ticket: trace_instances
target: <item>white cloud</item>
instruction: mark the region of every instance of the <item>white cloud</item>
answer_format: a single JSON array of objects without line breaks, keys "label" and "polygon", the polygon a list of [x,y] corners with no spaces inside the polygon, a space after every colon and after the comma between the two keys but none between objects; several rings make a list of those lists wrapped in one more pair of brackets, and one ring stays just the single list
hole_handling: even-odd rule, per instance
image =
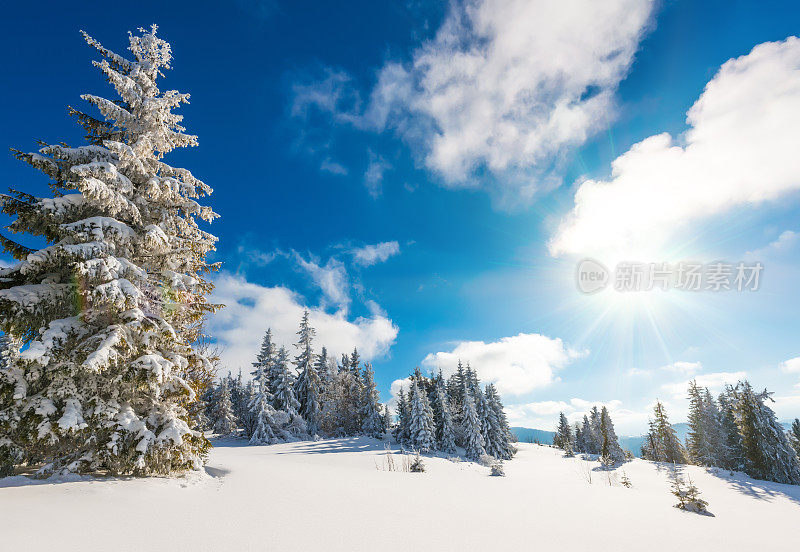
[{"label": "white cloud", "polygon": [[346,167],[330,158],[325,158],[322,162],[320,166],[321,171],[336,175],[345,176],[348,174],[348,170]]},{"label": "white cloud", "polygon": [[575,208],[561,223],[549,246],[552,255],[577,254],[597,256],[602,253],[631,254],[662,248],[681,229],[688,228],[688,223],[726,212],[735,207],[757,205],[774,200],[800,188],[800,158],[796,146],[800,139],[800,39],[791,37],[783,41],[758,45],[749,54],[726,62],[710,82],[686,116],[689,129],[680,143],[666,133],[652,136],[636,144],[613,162],[610,181],[583,181],[575,195]]},{"label": "white cloud", "polygon": [[369,162],[363,177],[364,183],[368,191],[373,198],[377,198],[380,194],[384,175],[387,170],[391,169],[391,165],[382,157],[371,151],[369,153]]},{"label": "white cloud", "polygon": [[800,357],[796,357],[781,363],[780,367],[783,372],[788,373],[800,373]]},{"label": "white cloud", "polygon": [[746,372],[742,371],[734,372],[719,372],[697,375],[692,378],[680,382],[664,384],[660,387],[672,397],[677,399],[686,397],[690,380],[696,381],[699,387],[703,388],[707,387],[713,392],[719,392],[727,384],[736,384],[738,381],[746,378]]},{"label": "white cloud", "polygon": [[652,12],[653,0],[561,0],[455,0],[435,36],[418,47],[408,62],[388,61],[380,70],[365,107],[348,74],[330,68],[316,84],[294,86],[293,114],[308,117],[310,107],[329,113],[334,121],[376,131],[393,129],[416,149],[428,169],[441,176],[446,186],[473,186],[476,175],[491,172],[494,189],[503,203],[516,205],[530,199],[539,185],[531,172],[545,177],[567,148],[581,143],[607,124],[614,113],[614,93],[628,70]]},{"label": "white cloud", "polygon": [[674,373],[690,376],[702,370],[702,366],[700,362],[694,362],[678,361],[661,367],[661,370]]},{"label": "white cloud", "polygon": [[333,305],[346,311],[351,301],[349,290],[350,286],[347,271],[343,263],[334,257],[329,258],[323,266],[319,259],[312,255],[307,260],[296,251],[292,251],[293,257],[300,269],[307,273],[323,293],[326,304]]},{"label": "white cloud", "polygon": [[399,243],[396,241],[390,241],[354,248],[350,250],[356,264],[363,266],[368,266],[387,261],[390,257],[400,253]]},{"label": "white cloud", "polygon": [[560,338],[553,339],[542,335],[521,333],[515,336],[503,338],[498,342],[468,341],[460,342],[450,352],[438,352],[427,355],[421,364],[433,372],[441,368],[446,377],[455,371],[459,360],[475,369],[480,379],[487,383],[494,383],[501,395],[521,395],[550,384],[556,379],[555,373],[581,354],[566,347]]},{"label": "white cloud", "polygon": [[304,309],[309,308],[311,324],[316,330],[315,348],[327,347],[330,354],[336,358],[343,353],[349,353],[356,346],[364,360],[371,360],[386,355],[397,337],[398,329],[388,317],[374,314],[370,318],[361,317],[350,321],[342,311],[330,315],[322,308],[305,305],[302,297],[284,287],[265,287],[223,271],[215,280],[215,289],[209,298],[213,302],[228,305],[217,313],[209,317],[208,331],[224,349],[222,357],[225,369],[237,370],[241,367],[245,374],[249,374],[251,365],[267,327],[271,327],[276,342],[290,348],[296,339],[296,332]]}]

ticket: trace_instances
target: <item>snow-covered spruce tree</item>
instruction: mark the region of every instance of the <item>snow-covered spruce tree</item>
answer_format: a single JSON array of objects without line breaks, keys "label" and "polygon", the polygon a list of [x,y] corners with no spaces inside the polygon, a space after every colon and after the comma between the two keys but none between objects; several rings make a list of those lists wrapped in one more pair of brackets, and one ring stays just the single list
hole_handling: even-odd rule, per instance
[{"label": "snow-covered spruce tree", "polygon": [[434,382],[434,395],[435,399],[431,406],[434,413],[434,420],[436,443],[437,450],[452,454],[456,452],[454,425],[450,410],[450,406],[445,386],[444,378],[440,369]]},{"label": "snow-covered spruce tree", "polygon": [[590,453],[591,443],[591,428],[588,416],[584,415],[581,426],[580,432],[576,432],[576,449],[582,453]]},{"label": "snow-covered spruce tree", "polygon": [[572,431],[574,437],[573,442],[573,451],[578,453],[583,452],[582,447],[583,438],[580,424],[575,421]]},{"label": "snow-covered spruce tree", "polygon": [[566,450],[568,446],[571,447],[574,439],[573,437],[571,428],[567,419],[563,412],[559,412],[559,420],[553,440],[553,445],[557,448],[564,450]]},{"label": "snow-covered spruce tree", "polygon": [[289,368],[289,357],[285,347],[281,347],[276,356],[272,383],[273,405],[275,409],[283,411],[292,416],[298,415],[298,410],[301,404],[297,401],[294,389],[294,385],[295,379]]},{"label": "snow-covered spruce tree", "polygon": [[[0,337],[0,378],[16,382],[14,386],[0,386],[0,391],[10,395],[0,396],[0,405],[13,400],[15,396],[24,396],[25,392],[24,383],[24,377],[21,370],[14,365],[19,352],[19,345],[9,334],[5,334]],[[24,456],[22,448],[13,442],[10,435],[0,434],[0,478],[15,474],[15,466]],[[0,427],[9,421],[0,417]],[[4,415],[5,411],[0,411],[0,416]]]},{"label": "snow-covered spruce tree", "polygon": [[795,418],[790,427],[788,434],[788,438],[790,443],[794,449],[799,458],[800,456],[800,419]]},{"label": "snow-covered spruce tree", "polygon": [[376,438],[381,438],[384,433],[384,421],[380,412],[380,398],[374,380],[374,373],[370,364],[366,363],[362,372],[362,389],[361,412],[362,421],[361,428],[365,435]]},{"label": "snow-covered spruce tree", "polygon": [[360,379],[360,356],[355,346],[353,352],[349,358],[349,368],[351,372],[356,379]]},{"label": "snow-covered spruce tree", "polygon": [[272,405],[272,396],[269,390],[269,378],[266,370],[260,370],[258,378],[258,389],[251,403],[250,408],[251,415],[255,422],[255,426],[250,439],[250,445],[268,445],[288,437],[280,426],[280,421],[276,411]]},{"label": "snow-covered spruce tree", "polygon": [[607,408],[604,405],[601,410],[600,433],[602,442],[601,446],[600,457],[601,462],[607,466],[615,465],[625,460],[625,454],[620,445],[615,431],[614,426]]},{"label": "snow-covered spruce tree", "polygon": [[642,448],[642,457],[647,460],[680,464],[686,463],[685,451],[674,429],[671,425],[662,403],[657,400],[654,410],[654,416],[650,423],[650,428]]},{"label": "snow-covered spruce tree", "polygon": [[469,382],[465,381],[464,386],[465,388],[463,410],[462,431],[464,438],[464,448],[467,457],[471,459],[476,460],[485,454],[484,444],[484,440],[482,436],[480,423],[472,397],[467,388]]},{"label": "snow-covered spruce tree", "polygon": [[276,347],[272,340],[272,335],[271,328],[268,328],[262,341],[260,349],[256,357],[256,361],[252,363],[254,369],[251,373],[257,382],[261,382],[261,375],[266,374],[267,391],[269,392],[269,378],[276,353]]},{"label": "snow-covered spruce tree", "polygon": [[716,404],[708,389],[701,389],[694,381],[690,381],[688,390],[689,402],[689,414],[688,418],[689,428],[687,439],[687,455],[690,463],[703,466],[723,466],[726,455],[725,444],[722,439],[722,429],[720,423],[720,414]]},{"label": "snow-covered spruce tree", "polygon": [[314,366],[320,378],[321,386],[321,394],[323,391],[325,386],[328,385],[331,380],[334,373],[330,368],[331,368],[328,355],[327,348],[323,346],[320,353],[316,357]]},{"label": "snow-covered spruce tree", "polygon": [[485,390],[485,395],[488,406],[489,429],[485,446],[487,453],[499,460],[510,460],[516,452],[516,450],[511,443],[512,437],[504,411],[502,403],[496,389],[493,384],[487,384]]},{"label": "snow-covered spruce tree", "polygon": [[734,410],[742,441],[745,464],[745,472],[753,478],[789,484],[800,484],[800,460],[788,440],[784,430],[777,421],[774,411],[765,404],[765,400],[771,400],[771,394],[766,391],[755,393],[747,380],[738,383],[735,389],[735,405]]},{"label": "snow-covered spruce tree", "polygon": [[447,392],[450,405],[451,414],[453,418],[454,427],[456,428],[456,441],[459,445],[461,440],[458,435],[461,425],[463,417],[463,411],[465,375],[462,363],[459,359],[456,372],[448,378],[447,385]]},{"label": "snow-covered spruce tree", "polygon": [[221,381],[217,389],[217,395],[212,413],[213,431],[218,434],[223,435],[228,435],[234,433],[237,429],[237,419],[235,415],[231,398],[231,393],[230,384],[231,378],[225,377]]},{"label": "snow-covered spruce tree", "polygon": [[420,387],[415,379],[410,390],[410,418],[409,422],[410,444],[415,450],[424,453],[435,449],[435,442],[433,420],[433,415],[426,394]]},{"label": "snow-covered spruce tree", "polygon": [[402,446],[407,446],[410,439],[410,408],[408,398],[403,388],[401,387],[398,395],[397,412],[397,416],[398,422],[395,428],[394,435],[396,442]]},{"label": "snow-covered spruce tree", "polygon": [[312,348],[312,342],[316,331],[309,324],[309,312],[305,309],[298,333],[299,339],[295,346],[299,351],[294,361],[298,375],[295,385],[295,391],[297,399],[300,405],[299,410],[300,415],[305,419],[309,431],[312,435],[317,433],[320,427],[321,407],[320,399],[321,389],[321,380],[314,364],[314,354]]},{"label": "snow-covered spruce tree", "polygon": [[720,466],[726,469],[740,471],[744,470],[744,456],[741,438],[734,411],[735,400],[733,387],[727,385],[726,388],[718,397],[718,401],[720,416],[720,425],[721,437],[720,439],[722,444],[720,460]]},{"label": "snow-covered spruce tree", "polygon": [[7,227],[14,233],[27,233],[42,238],[48,246],[35,251],[2,236],[0,244],[20,261],[16,266],[0,270],[0,329],[29,344],[15,363],[17,380],[3,375],[0,388],[21,388],[25,393],[0,391],[0,432],[21,448],[26,463],[44,463],[40,473],[104,470],[136,474],[165,473],[199,467],[210,443],[189,425],[186,407],[195,397],[184,376],[191,366],[209,362],[190,345],[199,339],[203,316],[216,308],[204,299],[212,286],[202,276],[214,267],[204,260],[217,239],[197,226],[197,218],[211,222],[216,216],[210,208],[199,205],[196,199],[212,191],[187,170],[169,166],[161,160],[172,149],[197,145],[197,137],[186,134],[174,109],[188,101],[188,94],[159,90],[156,81],[171,64],[170,44],[156,36],[156,27],[129,35],[130,60],[112,52],[84,33],[85,40],[104,58],[95,64],[120,96],[114,101],[88,94],[81,97],[99,110],[101,118],[71,110],[86,131],[88,146],[44,145],[35,153],[15,152],[16,156],[50,177],[54,198],[40,198],[16,191],[0,196],[1,210],[16,219]]}]

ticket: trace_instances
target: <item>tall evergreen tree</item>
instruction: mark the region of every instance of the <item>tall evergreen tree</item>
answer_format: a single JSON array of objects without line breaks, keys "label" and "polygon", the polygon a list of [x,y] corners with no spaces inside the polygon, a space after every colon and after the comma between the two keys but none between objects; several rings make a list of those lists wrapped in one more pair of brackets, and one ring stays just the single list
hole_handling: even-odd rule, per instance
[{"label": "tall evergreen tree", "polygon": [[254,369],[251,373],[256,381],[261,381],[261,373],[267,374],[267,384],[269,381],[269,376],[276,352],[276,347],[272,340],[272,335],[271,328],[268,328],[262,341],[260,349],[256,357],[256,361],[252,363]]},{"label": "tall evergreen tree", "polygon": [[321,381],[314,362],[314,354],[312,348],[312,342],[316,331],[309,324],[309,312],[305,309],[298,333],[299,339],[295,346],[299,350],[299,354],[295,357],[295,364],[298,374],[295,384],[296,396],[300,406],[299,413],[305,419],[309,432],[313,435],[319,430],[321,414]]},{"label": "tall evergreen tree", "polygon": [[398,421],[394,435],[396,442],[402,446],[408,445],[410,438],[410,417],[411,417],[409,401],[404,389],[401,387],[398,395],[397,412],[397,417]]},{"label": "tall evergreen tree", "polygon": [[362,374],[362,389],[361,412],[362,421],[361,428],[365,435],[377,438],[382,438],[384,431],[384,421],[380,412],[380,408],[379,395],[374,380],[374,373],[370,364],[365,364]]},{"label": "tall evergreen tree", "polygon": [[798,456],[800,457],[800,419],[795,418],[790,427],[789,434],[789,441]]},{"label": "tall evergreen tree", "polygon": [[579,439],[576,432],[576,447],[579,452],[584,453],[591,453],[592,444],[591,437],[591,426],[587,415],[584,415],[581,426]]},{"label": "tall evergreen tree", "polygon": [[425,392],[421,390],[416,379],[412,384],[410,395],[410,403],[411,403],[409,424],[410,442],[411,446],[416,450],[420,452],[429,452],[435,448],[435,442],[433,420],[433,415]]},{"label": "tall evergreen tree", "polygon": [[434,395],[435,399],[432,404],[433,409],[436,435],[436,442],[438,450],[448,453],[455,453],[456,450],[454,426],[452,416],[450,412],[450,405],[447,394],[444,379],[440,370],[435,379]]},{"label": "tall evergreen tree", "polygon": [[478,417],[473,399],[467,388],[469,383],[465,380],[464,385],[464,391],[463,418],[462,422],[464,439],[464,446],[467,458],[478,459],[485,453],[484,444],[484,440],[481,433],[481,425]]},{"label": "tall evergreen tree", "polygon": [[217,397],[212,415],[213,427],[213,431],[221,435],[228,435],[235,432],[237,428],[237,419],[235,415],[231,398],[230,377],[223,377],[217,389]]},{"label": "tall evergreen tree", "polygon": [[569,447],[572,447],[573,441],[573,436],[571,428],[567,419],[563,412],[559,412],[559,422],[554,436],[553,443],[555,447],[565,450]]},{"label": "tall evergreen tree", "polygon": [[349,368],[351,372],[355,378],[360,379],[360,356],[355,346],[353,352],[350,356],[349,361]]},{"label": "tall evergreen tree", "polygon": [[714,452],[709,434],[710,430],[710,422],[703,392],[694,380],[689,382],[688,394],[689,398],[689,412],[688,417],[689,431],[687,437],[687,454],[689,462],[703,466],[711,466],[715,464]]},{"label": "tall evergreen tree", "polygon": [[327,348],[323,346],[320,352],[316,357],[315,363],[315,367],[321,381],[321,386],[324,388],[329,383],[332,378],[333,374],[330,368],[330,360],[328,356]]},{"label": "tall evergreen tree", "polygon": [[100,117],[71,110],[86,132],[87,146],[43,145],[36,153],[15,152],[16,157],[49,176],[54,196],[41,198],[17,191],[0,196],[0,211],[15,218],[8,228],[13,232],[38,236],[47,246],[36,250],[0,236],[0,245],[20,262],[13,267],[0,269],[0,328],[28,345],[15,364],[26,384],[24,396],[14,399],[19,380],[5,371],[0,378],[0,433],[21,448],[25,461],[43,462],[42,473],[106,470],[112,473],[165,473],[199,467],[210,443],[191,427],[186,408],[196,397],[186,378],[193,366],[208,366],[210,361],[191,345],[198,340],[203,316],[216,308],[204,299],[212,286],[203,275],[215,267],[206,262],[206,254],[213,249],[217,238],[199,228],[197,218],[210,222],[218,215],[196,201],[212,190],[186,170],[169,166],[162,158],[174,149],[197,145],[197,137],[187,134],[174,110],[188,101],[189,94],[160,90],[156,82],[173,61],[169,44],[156,36],[156,27],[129,35],[130,59],[112,52],[84,33],[85,39],[103,58],[95,64],[120,97],[114,101],[88,94],[81,97],[99,111]]},{"label": "tall evergreen tree", "polygon": [[777,421],[774,411],[765,404],[765,400],[771,400],[771,394],[766,391],[755,393],[747,380],[738,383],[734,391],[735,403],[734,410],[742,441],[745,465],[745,472],[753,478],[790,484],[800,484],[800,460],[788,440],[783,428]]},{"label": "tall evergreen tree", "polygon": [[289,357],[285,347],[281,347],[276,356],[274,370],[275,379],[273,381],[273,405],[275,409],[283,411],[292,416],[298,415],[298,410],[301,404],[297,401],[294,389],[294,377],[289,368]]},{"label": "tall evergreen tree", "polygon": [[734,410],[735,399],[734,395],[734,391],[731,386],[727,386],[725,390],[719,395],[718,400],[720,415],[721,446],[720,467],[727,469],[740,471],[744,470],[744,453]]},{"label": "tall evergreen tree", "polygon": [[607,408],[603,406],[600,413],[600,425],[601,447],[600,454],[601,462],[606,465],[612,465],[625,461],[625,455],[619,443],[614,427],[613,422]]},{"label": "tall evergreen tree", "polygon": [[516,450],[511,443],[512,437],[500,397],[494,385],[488,383],[485,394],[490,412],[490,424],[489,439],[486,445],[486,449],[489,454],[500,460],[510,460],[516,452]]},{"label": "tall evergreen tree", "polygon": [[654,415],[650,422],[650,428],[642,448],[642,457],[647,460],[680,464],[686,463],[685,451],[674,429],[670,423],[662,403],[657,400],[654,410]]}]

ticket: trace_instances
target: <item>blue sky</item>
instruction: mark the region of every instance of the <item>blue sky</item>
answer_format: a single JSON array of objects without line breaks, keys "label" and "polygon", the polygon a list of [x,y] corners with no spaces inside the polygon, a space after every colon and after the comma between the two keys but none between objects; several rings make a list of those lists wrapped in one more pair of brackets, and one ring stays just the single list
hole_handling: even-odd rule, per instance
[{"label": "blue sky", "polygon": [[[800,416],[800,331],[800,234],[800,174],[795,147],[800,137],[800,43],[787,39],[798,32],[800,9],[795,2],[581,1],[559,3],[474,0],[466,2],[239,2],[137,2],[135,9],[89,2],[37,10],[16,4],[5,9],[3,106],[0,135],[5,146],[32,150],[37,139],[80,143],[80,129],[68,118],[65,105],[80,105],[79,93],[111,93],[90,63],[94,55],[77,34],[82,28],[113,50],[124,50],[127,31],[156,22],[173,49],[175,66],[161,86],[192,93],[191,104],[182,110],[188,129],[199,136],[200,147],[172,154],[171,163],[188,167],[216,190],[210,201],[221,217],[211,228],[220,238],[216,259],[223,262],[215,297],[230,306],[209,323],[231,370],[248,364],[267,324],[289,345],[302,308],[310,307],[322,343],[337,353],[357,346],[372,361],[383,400],[416,365],[450,371],[458,356],[472,363],[484,380],[497,382],[514,424],[549,429],[560,409],[577,418],[593,402],[609,404],[622,434],[641,431],[655,397],[666,401],[676,421],[685,416],[684,384],[691,376],[714,388],[745,375],[756,386],[773,390],[780,419]],[[605,262],[760,261],[764,267],[760,288],[753,292],[579,292],[574,284],[577,261],[588,256]],[[45,179],[8,155],[0,159],[0,173],[7,184],[32,193],[46,194]]]}]

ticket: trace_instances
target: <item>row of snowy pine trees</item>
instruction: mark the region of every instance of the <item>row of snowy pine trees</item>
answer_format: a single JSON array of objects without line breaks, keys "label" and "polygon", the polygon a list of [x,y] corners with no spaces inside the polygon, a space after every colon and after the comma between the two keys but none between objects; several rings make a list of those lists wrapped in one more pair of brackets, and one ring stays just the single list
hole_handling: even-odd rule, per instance
[{"label": "row of snowy pine trees", "polygon": [[306,310],[300,323],[296,355],[292,360],[285,346],[279,347],[274,343],[271,330],[267,330],[253,366],[252,379],[245,383],[240,372],[237,378],[227,375],[206,397],[206,426],[220,434],[230,434],[241,428],[254,445],[269,444],[296,438],[306,438],[321,434],[329,436],[366,435],[379,438],[385,434],[389,419],[380,403],[371,365],[361,362],[356,348],[351,355],[343,355],[340,364],[328,356],[325,346],[318,355],[313,352],[314,329],[309,322],[309,315]]},{"label": "row of snowy pine trees", "polygon": [[[695,381],[690,382],[688,392],[689,404],[688,431],[685,447],[670,422],[663,404],[657,400],[641,452],[643,458],[652,461],[696,465],[741,471],[754,478],[790,484],[800,484],[800,419],[795,419],[787,432],[778,422],[774,412],[766,403],[770,398],[771,392],[755,392],[747,380],[728,386],[715,400],[708,388],[700,388]],[[619,444],[607,409],[594,407],[581,424],[570,425],[565,415],[561,412],[553,444],[571,454],[575,452],[598,454],[604,464],[613,464],[627,457]]]},{"label": "row of snowy pine trees", "polygon": [[464,448],[466,457],[477,460],[487,455],[500,460],[509,460],[516,451],[512,444],[512,438],[502,404],[494,385],[488,384],[482,389],[476,373],[468,364],[465,369],[460,361],[455,372],[446,382],[440,370],[434,377],[423,377],[418,367],[412,375],[409,391],[400,389],[397,408],[397,424],[393,431],[396,441],[405,447],[424,452],[436,450],[447,453],[456,453],[456,447]]},{"label": "row of snowy pine trees", "polygon": [[581,425],[576,422],[573,429],[563,412],[559,414],[559,421],[553,441],[554,446],[565,450],[568,456],[576,453],[597,454],[604,465],[610,466],[624,461],[627,456],[620,445],[608,410],[604,405],[600,410],[594,405],[588,415],[584,415]]},{"label": "row of snowy pine trees", "polygon": [[643,458],[660,462],[687,463],[730,470],[742,471],[753,478],[791,484],[800,484],[800,420],[796,419],[788,433],[779,422],[774,412],[766,402],[772,399],[769,391],[756,392],[748,381],[744,380],[733,386],[728,385],[715,401],[708,388],[700,388],[695,381],[690,382],[688,391],[689,405],[689,433],[684,447],[669,421],[663,404],[657,401],[642,451]]}]

